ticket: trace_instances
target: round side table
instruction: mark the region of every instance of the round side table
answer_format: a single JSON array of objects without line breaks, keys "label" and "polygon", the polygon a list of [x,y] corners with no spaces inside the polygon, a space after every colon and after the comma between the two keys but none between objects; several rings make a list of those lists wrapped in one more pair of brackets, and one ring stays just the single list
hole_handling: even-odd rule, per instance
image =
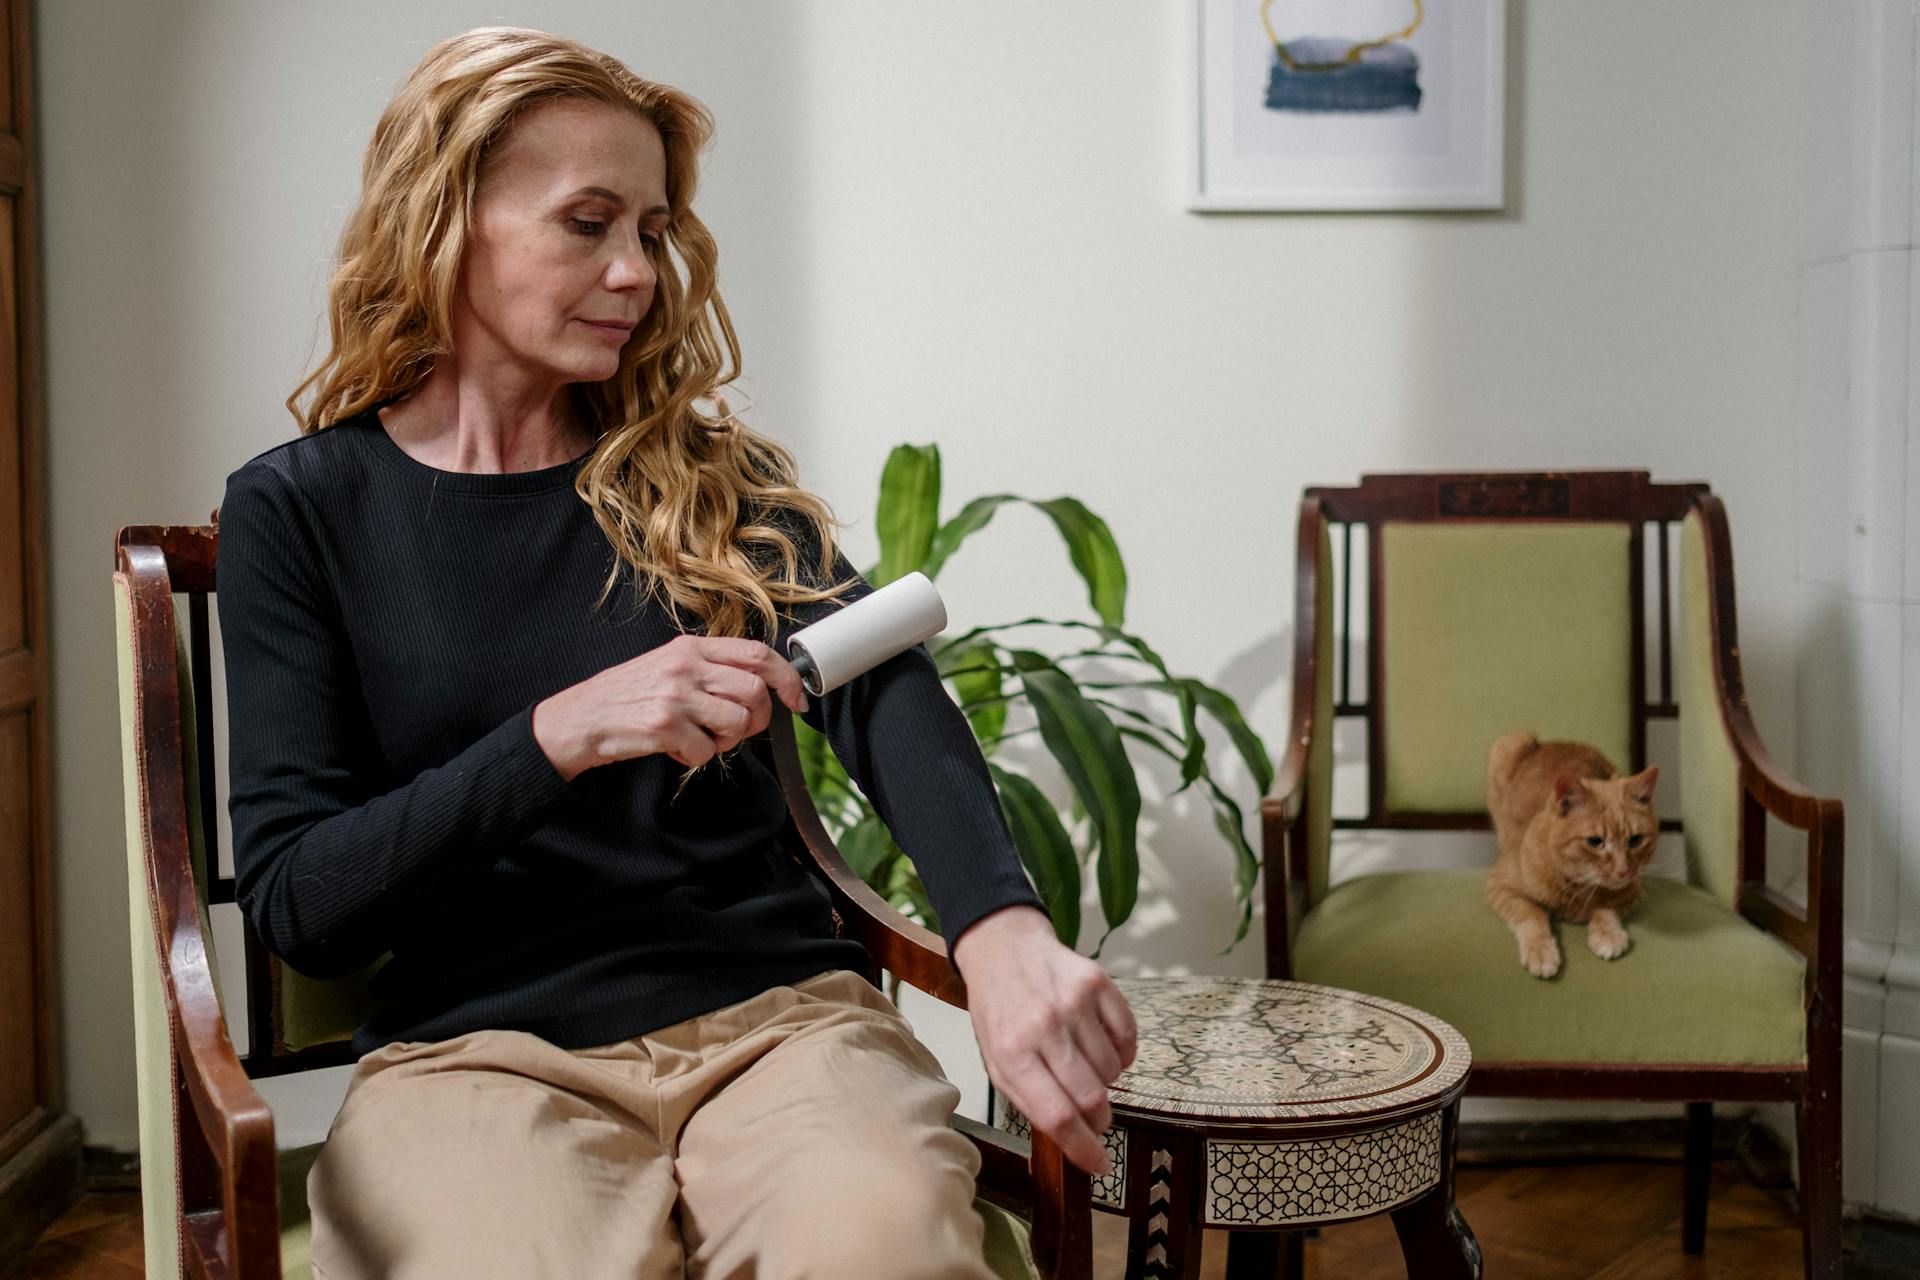
[{"label": "round side table", "polygon": [[[1454,1154],[1459,1100],[1472,1059],[1466,1041],[1450,1025],[1411,1007],[1349,991],[1306,983],[1215,977],[1115,979],[1135,1013],[1139,1031],[1137,1058],[1110,1088],[1114,1125],[1104,1137],[1114,1172],[1092,1182],[1095,1206],[1130,1220],[1127,1276],[1132,1280],[1183,1280],[1198,1275],[1203,1227],[1229,1228],[1228,1280],[1298,1275],[1301,1229],[1390,1212],[1412,1280],[1476,1280],[1482,1274],[1479,1246],[1454,1204]],[[1007,1128],[1028,1133],[1026,1118],[1008,1108]]]}]

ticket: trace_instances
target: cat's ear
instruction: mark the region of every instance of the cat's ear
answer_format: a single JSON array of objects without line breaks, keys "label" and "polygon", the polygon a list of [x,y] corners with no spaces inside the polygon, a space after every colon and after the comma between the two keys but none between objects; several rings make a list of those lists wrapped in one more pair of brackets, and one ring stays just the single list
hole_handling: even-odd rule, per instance
[{"label": "cat's ear", "polygon": [[1650,807],[1659,772],[1658,766],[1653,766],[1636,775],[1626,779],[1625,792],[1629,799],[1643,807]]},{"label": "cat's ear", "polygon": [[1584,784],[1575,776],[1568,774],[1561,774],[1556,779],[1554,789],[1554,804],[1556,812],[1559,816],[1565,816],[1583,803],[1585,796]]}]

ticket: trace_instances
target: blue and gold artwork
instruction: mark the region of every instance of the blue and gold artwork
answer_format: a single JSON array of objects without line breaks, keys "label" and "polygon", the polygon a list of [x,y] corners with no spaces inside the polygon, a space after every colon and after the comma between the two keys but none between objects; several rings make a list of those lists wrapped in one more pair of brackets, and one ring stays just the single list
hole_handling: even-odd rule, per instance
[{"label": "blue and gold artwork", "polygon": [[1262,0],[1260,16],[1274,50],[1264,104],[1271,110],[1295,112],[1377,113],[1402,110],[1418,112],[1422,94],[1418,78],[1420,66],[1418,54],[1405,42],[1424,22],[1424,0],[1413,0],[1414,19],[1406,28],[1374,40],[1308,35],[1283,41],[1273,26],[1270,11],[1275,0]]}]

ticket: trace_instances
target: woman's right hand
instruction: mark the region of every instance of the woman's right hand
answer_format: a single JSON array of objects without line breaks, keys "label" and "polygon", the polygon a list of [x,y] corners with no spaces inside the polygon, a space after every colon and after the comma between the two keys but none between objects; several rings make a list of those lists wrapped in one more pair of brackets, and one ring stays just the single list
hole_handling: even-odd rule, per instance
[{"label": "woman's right hand", "polygon": [[672,641],[604,671],[540,702],[533,713],[533,735],[558,772],[569,781],[586,769],[619,760],[659,753],[694,768],[766,728],[771,715],[770,690],[794,712],[804,712],[809,702],[793,665],[764,643],[747,639],[682,635]]}]

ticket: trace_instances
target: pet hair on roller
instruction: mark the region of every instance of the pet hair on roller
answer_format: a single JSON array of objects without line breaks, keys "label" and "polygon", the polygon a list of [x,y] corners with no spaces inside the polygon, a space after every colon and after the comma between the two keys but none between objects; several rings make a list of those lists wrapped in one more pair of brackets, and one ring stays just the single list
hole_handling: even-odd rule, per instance
[{"label": "pet hair on roller", "polygon": [[934,584],[923,573],[913,572],[793,634],[788,641],[787,652],[808,694],[818,698],[941,631],[948,621],[944,604]]}]

